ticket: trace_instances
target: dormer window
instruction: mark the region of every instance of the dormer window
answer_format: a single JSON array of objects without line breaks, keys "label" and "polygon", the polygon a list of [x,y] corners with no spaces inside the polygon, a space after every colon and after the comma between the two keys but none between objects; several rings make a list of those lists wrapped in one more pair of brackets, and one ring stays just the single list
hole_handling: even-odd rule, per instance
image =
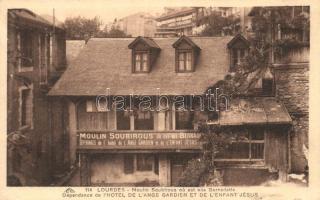
[{"label": "dormer window", "polygon": [[241,65],[244,61],[244,60],[248,53],[250,44],[248,40],[244,38],[241,34],[237,34],[228,44],[228,46],[230,57],[230,70],[233,71],[237,66]]},{"label": "dormer window", "polygon": [[128,45],[129,49],[132,49],[132,73],[147,73],[151,71],[152,67],[152,66],[156,60],[160,51],[160,47],[152,39],[139,36],[133,42]]},{"label": "dormer window", "polygon": [[275,87],[274,76],[271,72],[269,68],[265,71],[265,72],[262,78],[262,95],[265,96],[274,96],[274,89]]},{"label": "dormer window", "polygon": [[241,65],[241,63],[243,63],[245,57],[247,52],[246,53],[246,49],[242,48],[233,48],[231,54],[232,59],[231,68],[233,68],[239,65]]},{"label": "dormer window", "polygon": [[180,52],[179,50],[178,54],[179,64],[178,68],[180,69],[177,69],[181,72],[186,71],[192,71],[192,52],[190,51],[182,51]]},{"label": "dormer window", "polygon": [[173,45],[175,49],[175,54],[176,66],[175,68],[177,73],[186,72],[191,72],[195,71],[195,68],[199,54],[201,49],[189,38],[185,36],[181,36]]},{"label": "dormer window", "polygon": [[134,72],[149,72],[148,54],[149,53],[144,51],[140,52],[138,51],[136,52],[135,53],[135,61]]}]

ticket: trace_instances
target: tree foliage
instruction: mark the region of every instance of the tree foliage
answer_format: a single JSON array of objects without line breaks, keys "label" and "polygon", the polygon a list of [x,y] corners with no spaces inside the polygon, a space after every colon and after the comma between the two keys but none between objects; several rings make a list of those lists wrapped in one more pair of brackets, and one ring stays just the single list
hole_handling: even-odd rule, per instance
[{"label": "tree foliage", "polygon": [[[270,56],[273,52],[274,48],[280,46],[279,44],[283,45],[287,47],[291,45],[299,46],[302,43],[291,33],[291,37],[278,40],[272,39],[276,26],[280,26],[284,29],[288,29],[294,33],[301,31],[305,31],[309,34],[310,25],[309,14],[309,10],[297,10],[294,14],[293,7],[261,7],[254,8],[256,13],[252,19],[252,28],[253,34],[249,37],[250,47],[249,51],[243,62],[236,67],[234,71],[226,75],[224,79],[207,88],[204,94],[208,93],[208,90],[215,91],[216,87],[220,89],[222,93],[232,98],[244,95],[250,95],[250,90],[255,84],[261,78],[267,73],[270,73],[270,67],[271,63]],[[202,184],[198,181],[195,183],[188,179],[192,177],[196,180],[207,177],[206,183],[213,185],[221,185],[220,174],[216,170],[214,161],[218,154],[222,152],[234,141],[245,140],[237,133],[240,127],[232,126],[209,125],[203,123],[198,126],[199,130],[202,134],[201,139],[204,142],[202,159],[202,163],[198,163],[194,161],[187,166],[182,178],[184,184],[189,185],[196,186],[196,183]],[[204,30],[203,35],[207,35],[214,36],[220,32],[222,25],[231,23],[221,19],[221,23],[215,25],[211,24],[208,28]],[[202,173],[193,171],[200,168]],[[214,18],[219,19],[219,16],[211,16]],[[217,111],[214,116],[220,116]]]},{"label": "tree foliage", "polygon": [[231,35],[235,35],[238,31],[239,33],[239,26],[240,18],[233,15],[231,15],[227,17],[223,17],[220,12],[215,11],[206,19],[207,24],[205,28],[200,34],[202,36],[212,36]]},{"label": "tree foliage", "polygon": [[195,187],[200,186],[201,182],[204,177],[208,172],[208,165],[204,159],[202,158],[198,158],[200,159],[192,159],[189,161],[188,162],[186,168],[183,172],[179,180],[178,181],[178,186],[185,187]]},{"label": "tree foliage", "polygon": [[110,31],[107,33],[107,37],[114,38],[118,38],[129,37],[129,35],[128,35],[123,31],[119,29],[116,27],[112,27]]},{"label": "tree foliage", "polygon": [[88,19],[83,17],[77,16],[79,17],[75,17],[67,18],[65,21],[63,25],[66,31],[66,39],[71,40],[86,40],[92,37],[114,37],[112,38],[130,37],[125,32],[119,29],[120,28],[115,25],[116,19],[115,21],[111,27],[109,31],[108,30],[109,27],[105,26],[101,31],[102,22],[98,16],[95,17],[91,19]]},{"label": "tree foliage", "polygon": [[79,17],[71,17],[66,19],[63,25],[66,31],[66,39],[71,39],[69,40],[76,39],[84,39],[87,37],[96,37],[100,30],[100,25],[101,27],[102,23],[99,17],[95,17],[91,19],[88,19],[83,17],[77,16]]}]

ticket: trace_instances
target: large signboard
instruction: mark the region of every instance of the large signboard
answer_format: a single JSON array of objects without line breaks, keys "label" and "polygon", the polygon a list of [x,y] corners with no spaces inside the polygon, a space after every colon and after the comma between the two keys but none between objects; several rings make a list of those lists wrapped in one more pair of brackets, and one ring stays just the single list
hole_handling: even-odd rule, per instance
[{"label": "large signboard", "polygon": [[124,132],[89,132],[83,131],[83,132],[77,132],[78,146],[79,149],[201,149],[200,137],[200,133],[188,132]]}]

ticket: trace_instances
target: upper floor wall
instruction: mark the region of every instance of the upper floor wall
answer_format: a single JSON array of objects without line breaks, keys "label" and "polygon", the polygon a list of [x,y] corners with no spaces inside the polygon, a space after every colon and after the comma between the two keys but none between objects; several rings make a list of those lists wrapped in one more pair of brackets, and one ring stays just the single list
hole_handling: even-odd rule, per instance
[{"label": "upper floor wall", "polygon": [[[194,70],[183,74],[176,70],[178,57],[176,55],[176,48],[172,46],[180,38],[156,38],[142,39],[140,44],[136,44],[137,51],[148,50],[147,46],[157,49],[157,53],[150,55],[148,51],[140,57],[133,54],[133,49],[127,48],[136,39],[128,38],[92,38],[83,49],[76,60],[70,65],[64,74],[51,91],[49,95],[72,95],[81,96],[85,95],[94,96],[106,93],[107,88],[109,88],[110,95],[127,95],[131,94],[158,95],[158,93],[169,95],[180,95],[203,94],[208,86],[212,85],[223,78],[229,71],[229,51],[227,45],[233,37],[193,37],[189,39],[201,50],[198,54]],[[151,68],[145,73],[134,73],[132,70],[133,63],[138,63],[143,70],[143,63],[153,60]],[[188,66],[188,55],[179,58]],[[157,59],[150,58],[155,55]]]},{"label": "upper floor wall", "polygon": [[27,72],[36,76],[35,81],[39,81],[41,84],[45,84],[49,83],[50,79],[56,79],[56,73],[60,72],[65,70],[66,54],[65,33],[63,29],[54,26],[39,16],[26,9],[8,9],[8,68],[10,73],[20,73]]},{"label": "upper floor wall", "polygon": [[[8,9],[8,16],[7,64],[7,73],[8,121],[8,130],[9,132],[26,127],[38,129],[38,127],[46,127],[46,122],[34,124],[34,122],[39,120],[37,113],[47,110],[47,103],[44,96],[48,90],[60,76],[65,69],[65,36],[64,30],[58,27],[54,27],[47,21],[30,11],[25,9]],[[41,119],[45,120],[45,114],[42,114]]]}]

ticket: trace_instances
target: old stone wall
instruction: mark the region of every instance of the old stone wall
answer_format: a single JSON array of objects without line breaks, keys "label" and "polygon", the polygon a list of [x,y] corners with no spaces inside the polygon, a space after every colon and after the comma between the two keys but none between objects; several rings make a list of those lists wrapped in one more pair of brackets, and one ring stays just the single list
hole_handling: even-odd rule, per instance
[{"label": "old stone wall", "polygon": [[304,171],[304,168],[307,164],[307,160],[305,157],[304,149],[308,147],[308,119],[309,109],[308,105],[309,95],[308,96],[309,88],[308,84],[309,82],[309,67],[308,63],[303,63],[299,64],[291,64],[275,66],[274,71],[276,83],[276,94],[279,99],[284,103],[293,121],[293,125],[290,134],[290,147],[291,153],[290,157],[291,163],[291,172],[300,173]]},{"label": "old stone wall", "polygon": [[[42,48],[43,44],[41,38],[47,36],[49,30],[44,26],[33,23],[19,23],[21,21],[8,18],[8,39],[7,46],[8,52],[7,56],[8,60],[7,65],[7,124],[7,134],[14,133],[18,133],[24,136],[28,142],[20,154],[12,152],[8,144],[8,165],[7,176],[17,176],[21,180],[26,180],[21,184],[30,186],[41,185],[49,185],[52,181],[52,172],[55,166],[52,162],[53,152],[54,147],[52,144],[53,137],[51,131],[52,126],[51,119],[51,114],[56,111],[55,106],[50,104],[47,94],[48,90],[51,85],[41,83],[43,76],[40,70],[44,65],[44,61],[48,56],[44,48],[49,48],[49,44],[45,45],[46,47]],[[24,66],[18,63],[23,59],[19,48],[21,48],[21,34],[18,33],[24,30],[29,30],[32,34],[26,38],[32,42],[28,46],[32,52],[30,58],[32,61],[32,68],[25,70],[18,69]],[[29,119],[28,124],[23,126],[21,122],[22,115],[21,108],[22,103],[20,91],[23,88],[29,88],[31,98],[28,102],[28,114]],[[65,46],[62,39],[63,35],[60,36],[61,42],[56,44],[56,54],[61,55],[56,59],[61,63],[58,59],[63,59],[63,53],[65,53]]]}]

